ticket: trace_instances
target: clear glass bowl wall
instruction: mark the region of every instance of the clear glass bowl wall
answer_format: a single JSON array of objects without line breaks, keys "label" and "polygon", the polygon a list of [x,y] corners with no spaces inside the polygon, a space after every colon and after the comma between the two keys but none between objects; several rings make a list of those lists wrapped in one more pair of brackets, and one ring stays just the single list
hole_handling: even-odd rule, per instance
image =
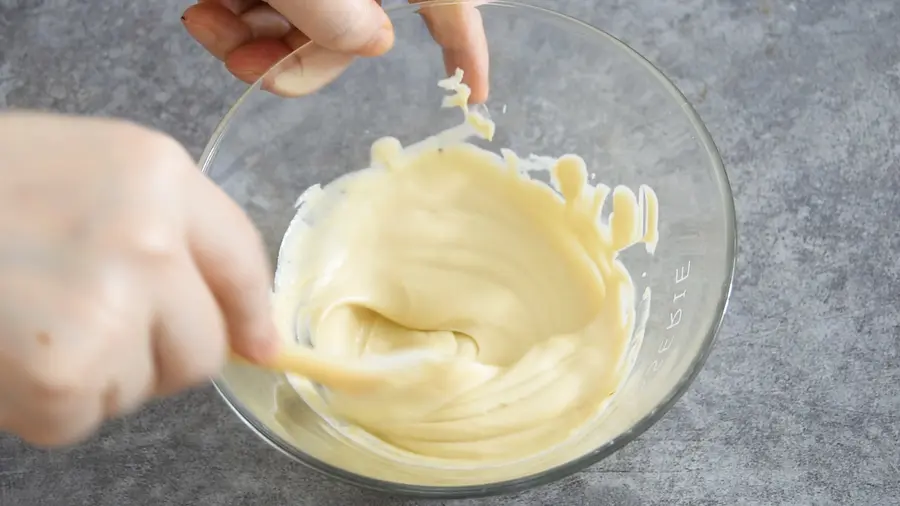
[{"label": "clear glass bowl wall", "polygon": [[[634,277],[638,298],[647,286],[652,292],[649,320],[635,368],[604,419],[580,441],[563,446],[542,457],[502,468],[438,470],[427,468],[397,469],[396,465],[348,445],[322,426],[280,375],[232,364],[215,384],[239,416],[266,441],[293,458],[327,474],[365,487],[428,496],[470,496],[514,491],[557,479],[604,458],[651,426],[685,390],[707,356],[724,313],[734,271],[735,239],[733,200],[721,161],[705,128],[681,93],[653,66],[618,40],[592,27],[556,13],[511,2],[491,2],[480,6],[491,51],[491,91],[487,107],[498,128],[493,143],[480,143],[494,151],[506,146],[522,156],[577,154],[585,159],[593,181],[632,187],[648,183],[658,194],[660,209],[660,241],[654,257],[637,247],[620,257]],[[282,236],[294,214],[295,199],[308,187],[367,166],[371,142],[388,134],[407,144],[461,122],[458,111],[438,109],[444,93],[435,83],[446,75],[440,51],[413,7],[403,6],[389,11],[397,34],[395,48],[383,57],[357,60],[339,78],[311,97],[281,98],[253,86],[226,116],[203,155],[203,170],[247,211],[263,234],[274,263]],[[282,63],[271,71],[264,81],[295,70]]]}]

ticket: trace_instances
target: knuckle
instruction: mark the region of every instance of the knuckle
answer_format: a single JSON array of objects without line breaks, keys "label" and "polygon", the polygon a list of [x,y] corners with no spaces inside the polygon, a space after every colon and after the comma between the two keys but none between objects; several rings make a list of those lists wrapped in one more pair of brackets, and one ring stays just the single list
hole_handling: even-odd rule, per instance
[{"label": "knuckle", "polygon": [[118,156],[125,161],[118,164],[113,175],[114,182],[108,198],[100,204],[109,206],[102,215],[98,213],[95,219],[102,232],[96,236],[96,240],[116,254],[126,253],[135,255],[140,259],[167,259],[175,255],[183,241],[180,225],[182,204],[185,200],[186,176],[196,167],[189,154],[177,140],[161,132],[122,120],[117,126],[115,135],[119,146]]},{"label": "knuckle", "polygon": [[144,210],[136,210],[137,218],[124,229],[129,247],[141,260],[153,260],[159,262],[169,261],[177,257],[184,247],[184,235],[180,223],[183,218],[179,215],[180,209],[182,180],[185,167],[192,167],[192,163],[181,158],[180,147],[172,141],[172,145],[167,145],[168,141],[162,139],[160,149],[153,149],[147,158],[148,162],[143,173],[138,176],[136,183],[143,195]]},{"label": "knuckle", "polygon": [[168,223],[156,221],[149,221],[145,224],[129,230],[127,238],[127,247],[131,256],[137,260],[140,266],[157,268],[176,265],[183,255],[185,248],[183,236]]},{"label": "knuckle", "polygon": [[128,317],[132,312],[134,297],[117,286],[121,281],[103,284],[92,280],[87,284],[77,285],[81,289],[79,299],[70,299],[70,306],[62,310],[61,320],[50,332],[41,332],[45,339],[29,354],[27,363],[23,364],[26,381],[33,397],[48,405],[60,404],[80,398],[89,398],[97,395],[98,388],[113,365],[102,361],[112,344],[122,342],[135,325],[134,319]]},{"label": "knuckle", "polygon": [[81,396],[87,391],[89,382],[87,374],[79,368],[64,364],[63,361],[53,359],[53,356],[49,359],[38,360],[38,367],[32,367],[28,375],[31,389],[36,398],[50,401]]},{"label": "knuckle", "polygon": [[195,165],[190,155],[186,150],[176,139],[162,132],[137,125],[132,125],[123,135],[129,138],[129,144],[134,151],[132,155],[134,159],[142,161],[133,165],[137,183],[143,185],[144,190],[159,190],[170,193],[178,188],[178,181],[189,169],[193,169]]}]

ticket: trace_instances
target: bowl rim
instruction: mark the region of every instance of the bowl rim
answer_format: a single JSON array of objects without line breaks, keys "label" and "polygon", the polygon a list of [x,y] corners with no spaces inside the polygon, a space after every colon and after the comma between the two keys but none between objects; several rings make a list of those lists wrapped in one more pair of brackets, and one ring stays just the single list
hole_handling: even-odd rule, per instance
[{"label": "bowl rim", "polygon": [[[629,430],[578,458],[543,471],[518,478],[481,485],[449,486],[431,486],[413,485],[370,478],[333,466],[294,448],[266,427],[245,409],[220,378],[213,379],[212,383],[225,402],[244,424],[271,446],[294,461],[330,478],[359,487],[379,492],[416,497],[445,499],[474,498],[517,493],[553,482],[581,471],[605,459],[641,435],[660,420],[689,388],[708,359],[722,325],[732,293],[737,260],[737,223],[732,190],[719,152],[707,128],[681,91],[652,63],[618,38],[588,23],[548,8],[524,3],[520,0],[428,0],[420,3],[395,5],[384,9],[389,13],[418,10],[427,5],[449,5],[471,2],[528,11],[578,25],[604,38],[644,66],[680,105],[704,147],[717,183],[725,214],[726,263],[717,306],[699,351],[685,372],[659,404],[635,423]],[[206,174],[234,115],[250,94],[261,88],[264,76],[246,90],[219,122],[201,156],[200,170]],[[288,55],[285,59],[304,49],[305,45]]]}]

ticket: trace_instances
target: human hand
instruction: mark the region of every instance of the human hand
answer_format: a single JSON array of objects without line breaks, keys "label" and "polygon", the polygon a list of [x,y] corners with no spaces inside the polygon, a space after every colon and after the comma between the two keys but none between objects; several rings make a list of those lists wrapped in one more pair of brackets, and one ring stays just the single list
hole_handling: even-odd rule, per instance
[{"label": "human hand", "polygon": [[4,114],[0,116],[0,388],[0,430],[11,431],[34,444],[48,446],[71,444],[88,436],[104,419],[130,412],[150,398],[170,394],[215,375],[226,360],[229,347],[252,360],[263,361],[274,352],[278,342],[269,307],[270,275],[262,243],[253,225],[240,208],[198,170],[188,154],[171,138],[125,122],[31,114]]},{"label": "human hand", "polygon": [[[312,40],[319,49],[351,56],[378,56],[389,50],[394,42],[393,30],[389,19],[376,0],[200,0],[183,14],[182,19],[188,32],[211,53],[222,61],[235,76],[248,83],[253,83],[274,65],[298,48]],[[448,6],[421,6],[421,13],[433,37],[442,48],[447,75],[461,67],[465,72],[465,81],[472,89],[472,101],[479,102],[486,100],[488,92],[488,48],[481,17],[474,3]],[[264,83],[270,90],[283,95],[294,96],[314,91],[315,87],[288,80],[287,84],[281,83]],[[328,58],[328,63],[333,69],[320,72],[328,77],[335,75],[352,60],[348,58]],[[317,66],[322,59],[304,51],[296,65]],[[423,0],[410,0],[412,4]]]}]

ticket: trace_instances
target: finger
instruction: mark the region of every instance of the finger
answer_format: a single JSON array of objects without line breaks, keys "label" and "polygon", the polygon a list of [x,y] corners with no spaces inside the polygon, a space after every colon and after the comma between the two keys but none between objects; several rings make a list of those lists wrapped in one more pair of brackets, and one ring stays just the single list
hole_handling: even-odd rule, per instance
[{"label": "finger", "polygon": [[226,68],[239,79],[248,84],[252,84],[265,75],[261,89],[286,97],[297,97],[313,93],[332,81],[353,62],[353,56],[328,49],[312,44],[295,53],[291,52],[309,41],[309,38],[298,31],[293,31],[281,40],[269,39],[256,40],[240,47],[231,52],[225,62]]},{"label": "finger", "polygon": [[268,5],[258,4],[237,15],[229,9],[213,1],[195,4],[184,12],[182,20],[188,33],[194,38],[208,51],[221,60],[225,61],[229,54],[256,39],[269,38],[278,39],[287,35],[293,29],[287,19]]},{"label": "finger", "polygon": [[[43,378],[29,378],[26,371],[18,371],[12,384],[15,391],[0,392],[0,430],[14,433],[33,445],[45,447],[52,447],[70,445],[84,440],[102,423],[103,417],[102,401],[90,384],[95,381],[94,374],[86,373],[81,375],[84,380],[84,385],[77,385],[47,372]],[[65,361],[54,360],[58,367]]]},{"label": "finger", "polygon": [[220,189],[199,172],[189,172],[188,193],[191,197],[186,214],[188,218],[188,239],[193,260],[215,299],[224,317],[231,347],[238,353],[253,361],[267,360],[275,351],[279,343],[271,313],[270,298],[272,276],[264,246],[259,233],[243,210]]},{"label": "finger", "polygon": [[[233,51],[226,60],[226,68],[240,79],[249,84],[254,83],[272,69],[272,73],[263,85],[264,89],[288,96],[298,96],[304,93],[292,93],[288,90],[280,90],[273,88],[272,84],[277,76],[286,72],[302,70],[302,58],[301,54],[291,55],[293,51],[310,42],[309,38],[299,30],[293,29],[280,39],[260,39],[247,44]],[[281,61],[277,69],[272,68]],[[291,59],[282,61],[290,55]]]},{"label": "finger", "polygon": [[295,29],[290,32],[284,37],[284,42],[290,47],[292,51],[297,49],[310,42],[311,40],[307,35],[296,29]]},{"label": "finger", "polygon": [[248,84],[252,84],[265,75],[262,85],[263,89],[282,96],[291,97],[301,96],[314,92],[330,82],[352,63],[353,59],[352,55],[333,51],[314,45],[310,45],[295,53],[291,53],[311,41],[298,30],[293,30],[281,40],[269,39],[257,40],[244,45],[232,52],[226,60],[226,67],[237,77]]},{"label": "finger", "polygon": [[7,422],[5,429],[17,435],[30,444],[47,448],[69,446],[85,441],[103,422],[103,412],[100,398],[91,396],[69,396],[51,404],[40,404],[37,409],[30,410],[20,409]]},{"label": "finger", "polygon": [[[447,75],[453,74],[458,67],[464,71],[464,81],[472,90],[470,101],[474,103],[481,103],[487,100],[489,89],[489,53],[487,40],[482,19],[476,5],[471,3],[423,6],[420,11],[433,38],[443,49],[443,54]],[[424,0],[411,0],[411,3],[419,3]]]},{"label": "finger", "polygon": [[[117,339],[112,339],[107,362],[109,366],[109,378],[101,400],[104,417],[109,418],[126,415],[135,411],[152,395],[156,382],[156,371],[154,357],[153,342],[151,336],[152,313],[150,296],[144,291],[139,298],[145,302],[140,309],[136,309],[130,322],[129,336],[120,335]],[[139,286],[152,286],[153,281]],[[138,300],[138,296],[134,294],[133,299]]]},{"label": "finger", "polygon": [[380,56],[392,47],[394,40],[393,28],[387,15],[374,0],[308,0],[300,2],[295,0],[268,0],[269,4],[277,10],[295,26],[322,47],[336,51],[356,54],[360,56]]},{"label": "finger", "polygon": [[249,84],[253,84],[280,61],[291,53],[291,48],[282,39],[260,39],[248,43],[232,51],[225,60],[226,68],[239,79]]},{"label": "finger", "polygon": [[189,254],[185,253],[184,257],[164,273],[159,273],[156,283],[156,312],[153,327],[152,343],[155,368],[155,382],[154,395],[167,396],[206,380],[217,374],[225,362],[228,351],[228,338],[222,312],[213,294]]},{"label": "finger", "polygon": [[8,295],[14,293],[18,297],[8,300],[6,310],[12,310],[19,318],[5,318],[4,331],[16,347],[6,347],[0,361],[0,400],[3,406],[2,427],[17,433],[33,444],[44,446],[68,445],[86,438],[105,417],[132,410],[146,397],[149,381],[149,344],[147,328],[149,309],[144,284],[135,279],[132,264],[116,255],[92,259],[64,277],[44,276],[20,267],[13,276],[7,274],[3,288]]},{"label": "finger", "polygon": [[[254,41],[239,48],[230,54],[226,62],[226,67],[236,76],[245,82],[252,84],[265,75],[262,85],[263,89],[282,96],[294,97],[312,93],[333,80],[353,61],[352,55],[329,50],[313,44],[305,45],[311,41],[301,31],[293,30],[281,40],[266,39]],[[292,51],[302,47],[297,53]]]},{"label": "finger", "polygon": [[293,28],[289,21],[282,15],[270,6],[262,4],[260,4],[241,14],[240,19],[250,28],[254,38],[281,38],[286,36]]},{"label": "finger", "polygon": [[182,16],[182,21],[188,33],[208,51],[217,58],[224,61],[228,54],[244,44],[252,40],[253,34],[249,26],[241,20],[239,16],[218,2],[210,1],[196,4],[186,10]]},{"label": "finger", "polygon": [[11,432],[10,424],[14,413],[15,412],[12,403],[11,396],[5,391],[4,386],[6,382],[0,379],[0,432]]},{"label": "finger", "polygon": [[[102,412],[105,418],[110,418],[127,415],[135,411],[153,394],[156,383],[156,372],[152,342],[149,338],[140,340],[143,349],[138,350],[133,348],[120,351],[110,366],[115,370],[101,400]],[[131,339],[121,341],[131,343]]]},{"label": "finger", "polygon": [[[3,428],[18,435],[30,444],[43,447],[55,447],[71,445],[84,440],[102,423],[104,413],[98,387],[109,378],[108,371],[92,359],[102,352],[96,347],[119,337],[115,331],[118,326],[97,325],[96,315],[87,314],[78,302],[69,299],[69,308],[58,305],[58,294],[46,292],[46,297],[50,303],[45,305],[45,309],[55,307],[61,317],[56,321],[51,317],[38,318],[42,331],[15,332],[14,340],[24,343],[26,335],[39,335],[38,348],[32,348],[31,353],[19,355],[19,363],[6,364],[4,372],[13,374],[13,391],[7,390],[4,396],[6,411]],[[85,298],[90,298],[91,290],[84,290]]]},{"label": "finger", "polygon": [[288,58],[282,61],[266,75],[262,84],[263,88],[279,95],[293,97],[305,95],[315,92],[335,79],[353,62],[354,56],[347,53],[331,50],[313,43],[303,46]]}]

